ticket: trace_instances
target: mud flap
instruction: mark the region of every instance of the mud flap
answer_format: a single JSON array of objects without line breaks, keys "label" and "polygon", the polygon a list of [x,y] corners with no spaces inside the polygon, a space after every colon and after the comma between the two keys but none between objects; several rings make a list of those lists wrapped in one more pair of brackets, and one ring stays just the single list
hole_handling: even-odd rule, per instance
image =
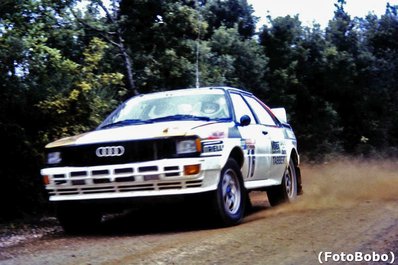
[{"label": "mud flap", "polygon": [[297,182],[297,195],[302,195],[303,193],[302,184],[301,175],[301,171],[299,166],[296,166],[295,168],[296,172]]}]

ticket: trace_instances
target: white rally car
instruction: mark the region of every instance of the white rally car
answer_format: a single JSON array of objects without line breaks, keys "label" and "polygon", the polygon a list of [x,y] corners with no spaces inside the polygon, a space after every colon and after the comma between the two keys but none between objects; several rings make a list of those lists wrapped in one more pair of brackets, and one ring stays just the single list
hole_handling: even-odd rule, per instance
[{"label": "white rally car", "polygon": [[282,108],[272,110],[250,93],[239,89],[224,87],[175,90],[136,96],[125,102],[118,108],[94,131],[52,142],[46,146],[47,164],[41,171],[50,200],[56,204],[59,221],[66,231],[83,230],[100,222],[103,211],[102,205],[137,198],[150,198],[180,195],[202,195],[219,220],[226,225],[238,224],[243,218],[248,192],[254,190],[266,190],[271,206],[295,199],[302,191],[296,138],[291,127],[286,122],[286,111]]}]

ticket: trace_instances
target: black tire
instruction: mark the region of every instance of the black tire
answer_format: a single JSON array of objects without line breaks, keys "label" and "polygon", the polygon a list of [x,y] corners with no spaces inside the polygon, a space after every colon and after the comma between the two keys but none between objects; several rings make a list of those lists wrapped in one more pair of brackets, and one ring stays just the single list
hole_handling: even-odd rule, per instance
[{"label": "black tire", "polygon": [[292,159],[291,159],[288,166],[285,171],[283,176],[281,185],[271,187],[267,190],[267,194],[269,202],[271,206],[276,206],[283,203],[294,201],[297,197],[298,186],[296,168]]},{"label": "black tire", "polygon": [[212,199],[213,209],[216,216],[221,225],[226,226],[230,226],[238,224],[241,222],[244,216],[246,202],[247,196],[243,183],[240,168],[237,163],[234,159],[229,159],[224,167],[221,172],[220,178],[217,190],[213,194]]},{"label": "black tire", "polygon": [[102,217],[101,213],[93,208],[76,204],[66,203],[61,203],[63,204],[58,204],[56,208],[57,218],[66,234],[89,234],[95,232],[98,228],[101,222]]}]

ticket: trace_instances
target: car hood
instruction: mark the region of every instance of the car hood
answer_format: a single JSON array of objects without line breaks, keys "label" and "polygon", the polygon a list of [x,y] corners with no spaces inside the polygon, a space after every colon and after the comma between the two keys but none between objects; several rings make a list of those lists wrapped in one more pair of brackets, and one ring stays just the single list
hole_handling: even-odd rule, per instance
[{"label": "car hood", "polygon": [[47,145],[46,148],[51,148],[72,145],[80,145],[97,143],[112,142],[135,140],[154,138],[177,136],[195,135],[195,129],[201,127],[219,123],[214,121],[209,122],[205,121],[174,121],[172,122],[161,122],[152,124],[134,125],[98,130],[70,137],[68,137],[58,140]]}]

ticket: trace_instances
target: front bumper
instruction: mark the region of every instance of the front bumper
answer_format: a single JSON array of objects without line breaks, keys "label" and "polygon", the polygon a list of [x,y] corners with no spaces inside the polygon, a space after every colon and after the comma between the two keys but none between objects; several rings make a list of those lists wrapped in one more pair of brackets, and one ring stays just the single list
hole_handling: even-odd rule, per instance
[{"label": "front bumper", "polygon": [[[167,159],[138,163],[121,164],[100,166],[80,167],[62,167],[46,168],[41,170],[41,174],[47,181],[46,189],[49,195],[50,201],[62,201],[85,200],[127,198],[157,196],[180,195],[206,192],[216,189],[218,184],[220,172],[222,167],[216,157],[197,158],[189,158]],[[190,165],[199,165],[200,169],[198,173],[186,175],[184,168]]]}]

